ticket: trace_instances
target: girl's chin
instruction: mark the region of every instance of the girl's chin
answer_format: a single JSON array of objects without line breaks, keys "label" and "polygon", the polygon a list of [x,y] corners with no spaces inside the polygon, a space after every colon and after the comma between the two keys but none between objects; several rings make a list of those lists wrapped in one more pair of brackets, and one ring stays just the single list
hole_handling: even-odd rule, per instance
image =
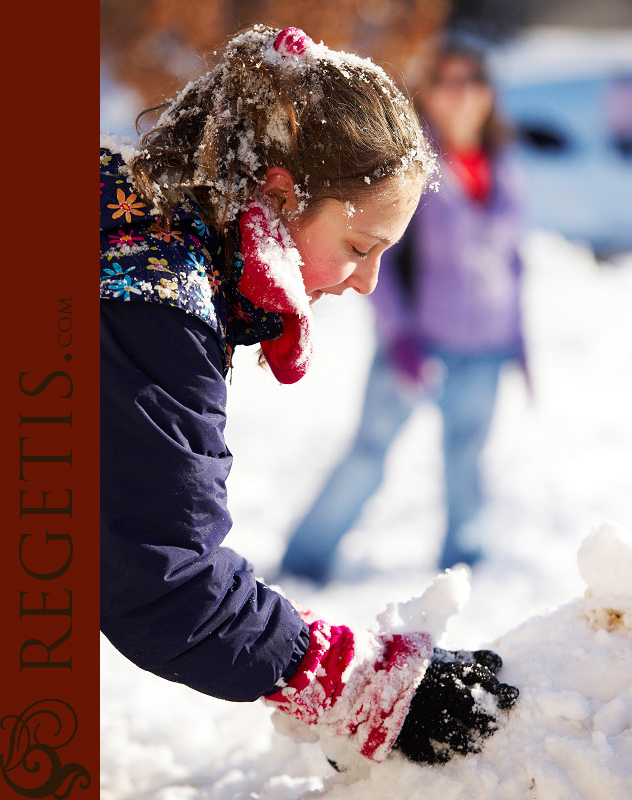
[{"label": "girl's chin", "polygon": [[324,292],[320,290],[317,289],[309,293],[310,299],[310,305],[313,305],[319,298],[323,296]]}]

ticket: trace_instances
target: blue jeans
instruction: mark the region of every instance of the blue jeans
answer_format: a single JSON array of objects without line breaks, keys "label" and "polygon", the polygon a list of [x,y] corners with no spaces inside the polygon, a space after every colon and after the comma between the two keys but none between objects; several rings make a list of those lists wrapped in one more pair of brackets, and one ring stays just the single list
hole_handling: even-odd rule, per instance
[{"label": "blue jeans", "polygon": [[[391,444],[419,402],[429,398],[428,394],[404,391],[400,380],[388,364],[385,354],[378,347],[369,375],[359,428],[351,447],[333,471],[315,502],[291,537],[281,565],[282,572],[308,577],[323,584],[329,579],[339,542],[358,518],[366,501],[375,493],[383,480],[385,459]],[[502,363],[507,359],[507,354],[459,355],[437,350],[445,369],[443,384],[436,399],[443,419],[442,441],[447,521],[439,568],[446,569],[461,561],[472,564],[483,556],[477,522],[484,500],[481,488],[478,460],[490,427]]]}]

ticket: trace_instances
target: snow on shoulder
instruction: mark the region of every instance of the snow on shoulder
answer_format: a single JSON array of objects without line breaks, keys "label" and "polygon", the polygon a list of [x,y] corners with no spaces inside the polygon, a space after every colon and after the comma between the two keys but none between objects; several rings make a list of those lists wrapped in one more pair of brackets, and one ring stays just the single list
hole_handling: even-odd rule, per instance
[{"label": "snow on shoulder", "polygon": [[139,153],[138,142],[130,137],[123,137],[103,131],[100,134],[100,148],[110,150],[110,152],[120,154],[123,160],[126,164],[130,163]]}]

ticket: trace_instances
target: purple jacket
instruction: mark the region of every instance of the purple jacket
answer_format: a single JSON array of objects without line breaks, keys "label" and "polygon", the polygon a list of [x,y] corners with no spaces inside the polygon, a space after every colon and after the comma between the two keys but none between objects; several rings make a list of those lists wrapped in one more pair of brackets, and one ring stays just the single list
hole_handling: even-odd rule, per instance
[{"label": "purple jacket", "polygon": [[[466,354],[498,351],[521,352],[522,346],[520,304],[520,285],[522,265],[518,250],[522,232],[521,212],[521,188],[513,164],[503,156],[492,165],[493,185],[491,197],[486,203],[476,202],[469,197],[445,164],[442,170],[441,185],[438,192],[429,191],[424,195],[403,240],[384,254],[377,288],[371,298],[377,314],[378,331],[387,343],[401,336],[413,336],[429,349],[438,348]],[[402,275],[403,262],[409,258],[408,281]]]}]

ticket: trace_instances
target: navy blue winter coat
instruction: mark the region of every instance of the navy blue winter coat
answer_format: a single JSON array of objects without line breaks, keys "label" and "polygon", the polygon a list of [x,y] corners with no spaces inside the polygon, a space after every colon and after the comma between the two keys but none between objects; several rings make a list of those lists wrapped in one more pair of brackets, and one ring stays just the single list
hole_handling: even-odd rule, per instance
[{"label": "navy blue winter coat", "polygon": [[250,701],[274,691],[279,679],[290,680],[306,652],[309,631],[292,604],[255,578],[246,560],[221,545],[232,525],[226,502],[226,482],[233,460],[224,440],[227,371],[234,345],[277,337],[281,319],[254,307],[236,291],[242,265],[235,255],[229,279],[222,279],[225,241],[202,223],[194,207],[178,210],[171,230],[166,229],[130,185],[121,156],[102,149],[101,368],[101,628],[116,648],[140,667],[213,696],[235,701]]}]

